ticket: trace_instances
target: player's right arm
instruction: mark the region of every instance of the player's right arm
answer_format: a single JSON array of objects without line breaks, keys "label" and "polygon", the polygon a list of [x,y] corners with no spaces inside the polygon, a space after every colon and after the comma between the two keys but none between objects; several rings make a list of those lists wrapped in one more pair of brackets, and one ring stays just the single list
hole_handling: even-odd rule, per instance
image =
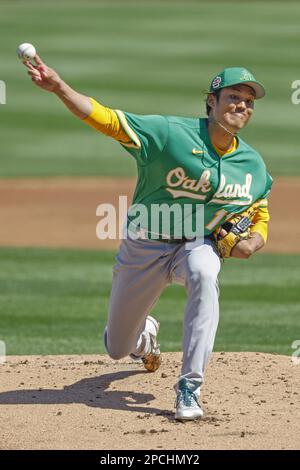
[{"label": "player's right arm", "polygon": [[123,112],[118,110],[113,110],[104,106],[93,99],[77,92],[67,85],[55,71],[49,67],[36,55],[35,59],[36,65],[31,64],[28,60],[23,62],[28,69],[28,73],[36,85],[47,91],[55,93],[71,112],[91,126],[104,134],[117,140],[141,165],[149,162],[160,155],[167,142],[169,127],[168,121],[166,117],[157,115],[141,116]]},{"label": "player's right arm", "polygon": [[37,54],[35,58],[36,65],[31,64],[29,61],[24,61],[24,65],[28,68],[28,73],[31,77],[33,82],[38,86],[46,91],[53,92],[67,107],[71,112],[91,126],[106,135],[114,138],[120,142],[125,144],[132,141],[125,132],[119,121],[118,117],[115,111],[102,105],[91,98],[77,92],[63,81],[56,71],[45,65]]},{"label": "player's right arm", "polygon": [[54,69],[52,69],[42,62],[41,58],[37,54],[35,58],[36,65],[31,64],[29,61],[23,61],[24,65],[28,68],[28,73],[35,84],[46,91],[52,92],[57,95],[73,114],[82,119],[86,118],[92,111],[92,104],[90,101],[89,97],[83,95],[77,92],[64,82]]}]

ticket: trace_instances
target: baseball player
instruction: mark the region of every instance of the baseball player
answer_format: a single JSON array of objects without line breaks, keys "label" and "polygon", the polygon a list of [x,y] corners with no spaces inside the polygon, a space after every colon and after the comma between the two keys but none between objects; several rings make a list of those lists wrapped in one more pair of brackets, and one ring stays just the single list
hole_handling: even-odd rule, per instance
[{"label": "baseball player", "polygon": [[[248,258],[266,243],[269,217],[267,200],[272,182],[261,156],[238,135],[248,122],[253,114],[255,100],[265,96],[264,88],[248,70],[240,67],[226,68],[212,80],[206,99],[207,118],[192,118],[156,115],[138,115],[105,107],[96,100],[78,93],[71,88],[37,56],[35,65],[24,62],[33,81],[38,86],[55,94],[79,118],[102,133],[117,140],[136,161],[138,172],[138,179],[132,205],[128,212],[129,237],[122,240],[113,271],[113,279],[107,325],[104,336],[107,353],[116,360],[129,355],[136,360],[142,360],[146,369],[153,372],[159,367],[161,359],[157,339],[159,324],[149,313],[165,287],[173,282],[183,285],[188,293],[184,317],[182,371],[175,388],[177,394],[175,418],[179,420],[193,420],[203,417],[203,411],[199,397],[207,362],[212,351],[219,318],[219,300],[218,277],[222,258],[233,257]],[[189,217],[195,224],[198,208],[202,209],[203,222],[202,226],[203,238],[196,236],[196,244],[190,234],[177,230],[180,220],[176,218],[165,227],[162,222],[151,226],[159,204],[172,209],[175,203],[181,209],[188,203],[190,210]],[[138,203],[147,209],[147,220],[136,222],[134,208]]]}]

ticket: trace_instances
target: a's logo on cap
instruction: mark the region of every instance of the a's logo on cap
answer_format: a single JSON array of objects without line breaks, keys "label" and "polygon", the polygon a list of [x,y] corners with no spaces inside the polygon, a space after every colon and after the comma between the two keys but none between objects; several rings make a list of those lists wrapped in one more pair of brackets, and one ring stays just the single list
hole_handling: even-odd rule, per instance
[{"label": "a's logo on cap", "polygon": [[216,76],[218,77],[215,77],[212,83],[212,88],[214,89],[219,88],[219,87],[221,83],[222,79],[220,76]]},{"label": "a's logo on cap", "polygon": [[241,75],[240,80],[245,81],[252,81],[254,79],[251,73],[246,70],[244,70]]}]

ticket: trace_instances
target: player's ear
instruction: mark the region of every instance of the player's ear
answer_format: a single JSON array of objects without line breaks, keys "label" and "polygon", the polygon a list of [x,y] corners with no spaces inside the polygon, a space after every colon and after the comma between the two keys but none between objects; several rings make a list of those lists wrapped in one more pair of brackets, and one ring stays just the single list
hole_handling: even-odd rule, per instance
[{"label": "player's ear", "polygon": [[216,101],[216,97],[213,93],[209,93],[207,96],[207,103],[210,108],[214,108],[215,106]]}]

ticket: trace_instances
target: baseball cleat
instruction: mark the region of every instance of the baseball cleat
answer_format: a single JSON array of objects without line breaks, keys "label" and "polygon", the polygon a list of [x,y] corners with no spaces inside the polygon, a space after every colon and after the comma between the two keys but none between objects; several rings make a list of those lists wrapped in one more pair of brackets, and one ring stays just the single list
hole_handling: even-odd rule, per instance
[{"label": "baseball cleat", "polygon": [[157,336],[159,331],[160,323],[155,320],[152,316],[148,315],[146,319],[146,323],[145,330],[149,335],[150,345],[149,343],[150,348],[150,352],[146,354],[146,355],[142,357],[142,361],[146,370],[150,372],[154,372],[160,367],[161,363],[161,359],[160,346],[157,341]]},{"label": "baseball cleat", "polygon": [[202,418],[204,414],[199,401],[199,396],[200,394],[199,383],[196,381],[183,378],[179,380],[177,388],[177,396],[175,406],[176,406],[175,419],[181,421],[194,420]]}]

